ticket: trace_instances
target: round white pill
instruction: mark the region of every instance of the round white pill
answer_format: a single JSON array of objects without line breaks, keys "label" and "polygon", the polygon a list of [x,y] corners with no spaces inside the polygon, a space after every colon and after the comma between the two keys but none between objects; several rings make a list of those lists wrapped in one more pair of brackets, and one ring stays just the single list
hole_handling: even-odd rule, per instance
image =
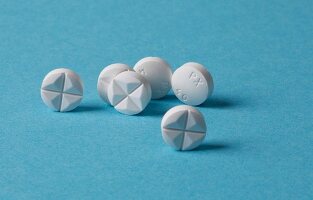
[{"label": "round white pill", "polygon": [[106,103],[110,103],[108,97],[107,93],[108,91],[108,87],[113,78],[117,75],[125,71],[133,71],[133,69],[128,66],[128,65],[120,63],[117,63],[109,65],[102,70],[98,78],[97,88],[99,96],[103,99],[102,100],[106,102]]},{"label": "round white pill", "polygon": [[110,102],[114,107],[118,111],[123,114],[132,115],[140,113],[147,106],[151,99],[151,88],[149,83],[144,77],[137,73],[132,71],[126,71],[119,74],[115,77],[113,79],[110,83],[108,89],[108,98]]},{"label": "round white pill", "polygon": [[159,99],[167,95],[167,94],[171,88],[171,82],[172,72],[170,67],[168,63],[162,59],[157,57],[146,57],[137,62],[134,67],[134,70],[144,76],[149,82],[151,86],[152,92],[152,99]]},{"label": "round white pill", "polygon": [[162,135],[163,139],[167,144],[171,146],[177,150],[191,150],[199,146],[204,139],[206,134],[206,126],[204,118],[202,114],[198,110],[193,107],[185,105],[181,105],[172,108],[165,114],[162,120],[161,125]]},{"label": "round white pill", "polygon": [[194,62],[190,62],[185,64],[180,67],[173,73],[172,80],[171,84],[174,92],[178,99],[179,99],[184,103],[190,105],[199,105],[205,101],[212,94],[214,86],[212,77],[210,73],[206,69],[203,65]]},{"label": "round white pill", "polygon": [[76,108],[80,103],[83,97],[83,86],[82,82],[80,78],[76,73],[69,69],[61,68],[52,71],[47,74],[44,79],[41,86],[41,96],[43,101],[47,106],[56,111],[64,112],[72,110]]}]

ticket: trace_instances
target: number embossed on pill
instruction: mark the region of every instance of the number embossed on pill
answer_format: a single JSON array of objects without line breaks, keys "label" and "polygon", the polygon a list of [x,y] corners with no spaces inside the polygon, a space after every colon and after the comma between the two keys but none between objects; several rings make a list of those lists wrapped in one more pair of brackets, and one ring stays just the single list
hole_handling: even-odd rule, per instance
[{"label": "number embossed on pill", "polygon": [[183,101],[187,101],[188,99],[188,95],[181,92],[183,91],[180,89],[176,89],[176,93],[178,97],[179,95]]}]

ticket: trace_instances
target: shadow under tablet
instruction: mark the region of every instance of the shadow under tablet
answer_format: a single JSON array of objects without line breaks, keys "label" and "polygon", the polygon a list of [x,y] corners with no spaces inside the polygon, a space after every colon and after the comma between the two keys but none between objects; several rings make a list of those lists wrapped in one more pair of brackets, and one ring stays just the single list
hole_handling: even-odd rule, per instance
[{"label": "shadow under tablet", "polygon": [[209,98],[202,104],[198,106],[201,107],[203,107],[219,109],[230,109],[232,108],[244,106],[244,102],[241,99],[232,97],[217,96],[213,96]]},{"label": "shadow under tablet", "polygon": [[172,105],[164,103],[162,103],[158,100],[152,100],[143,111],[136,116],[149,116],[162,117],[169,109],[173,107]]},{"label": "shadow under tablet", "polygon": [[97,104],[83,104],[85,105],[81,105],[79,106],[75,109],[70,112],[96,112],[105,110],[105,107]]},{"label": "shadow under tablet", "polygon": [[193,151],[213,151],[211,152],[220,151],[224,151],[235,150],[240,148],[239,144],[235,143],[224,142],[220,141],[212,141],[210,142],[202,143],[200,146],[192,150]]},{"label": "shadow under tablet", "polygon": [[[162,116],[171,108],[175,106],[185,104],[179,100],[174,94],[169,94],[163,98],[156,100],[152,100],[147,106],[144,110],[144,111],[138,114],[138,116]],[[209,98],[204,102],[204,103],[196,107],[204,108],[221,109],[232,109],[238,107],[244,106],[244,102],[239,98],[230,97],[218,96],[214,96]]]},{"label": "shadow under tablet", "polygon": [[177,105],[181,104],[180,102],[175,95],[171,94],[169,94],[164,97],[160,99],[155,100],[151,100],[151,101],[143,111],[144,112],[139,113],[138,116],[148,116],[163,117],[163,116],[168,110]]}]

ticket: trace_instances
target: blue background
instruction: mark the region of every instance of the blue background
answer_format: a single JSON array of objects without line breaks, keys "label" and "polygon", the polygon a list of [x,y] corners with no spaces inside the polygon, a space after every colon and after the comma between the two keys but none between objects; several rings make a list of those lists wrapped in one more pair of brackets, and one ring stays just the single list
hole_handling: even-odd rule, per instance
[{"label": "blue background", "polygon": [[[0,199],[188,199],[313,199],[313,39],[313,0],[291,1],[284,0],[194,1],[115,1],[74,1],[16,1],[0,0],[0,90],[1,94],[0,117]],[[205,115],[208,131],[204,144],[194,151],[178,153],[163,143],[160,130],[161,117],[169,108],[181,104],[172,93],[161,101],[152,101],[144,112],[137,116],[125,116],[103,103],[98,96],[96,86],[98,75],[104,66],[117,62],[133,65],[140,59],[147,56],[158,56],[167,60],[175,69],[187,61],[195,61],[204,64],[214,77],[215,89],[213,96],[198,109]],[[76,71],[84,81],[85,89],[84,99],[80,107],[73,112],[59,113],[49,110],[42,102],[40,96],[40,85],[45,74],[58,66],[66,66]]]}]

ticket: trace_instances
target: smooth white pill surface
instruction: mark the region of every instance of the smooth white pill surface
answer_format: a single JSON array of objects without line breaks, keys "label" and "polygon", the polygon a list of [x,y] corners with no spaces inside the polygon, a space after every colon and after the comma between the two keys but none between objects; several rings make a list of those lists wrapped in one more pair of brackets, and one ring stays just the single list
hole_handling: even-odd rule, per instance
[{"label": "smooth white pill surface", "polygon": [[107,95],[108,87],[113,78],[117,75],[125,71],[133,71],[133,69],[128,66],[128,65],[120,63],[117,63],[109,65],[102,70],[98,78],[97,88],[99,96],[101,97],[101,99],[107,103],[110,103]]},{"label": "smooth white pill surface", "polygon": [[151,99],[151,88],[149,83],[144,77],[137,73],[132,71],[127,71],[119,74],[115,77],[113,79],[110,83],[108,89],[108,98],[110,102],[114,107],[118,111],[123,114],[132,115],[140,113],[147,106]]},{"label": "smooth white pill surface", "polygon": [[183,65],[174,72],[172,78],[172,88],[174,92],[178,99],[179,99],[184,103],[190,105],[194,105],[194,106],[202,104],[212,93],[214,88],[213,80],[211,74],[207,71],[205,67],[198,63],[190,62]]},{"label": "smooth white pill surface", "polygon": [[44,79],[41,86],[41,96],[44,103],[53,110],[63,112],[70,111],[76,108],[80,103],[83,97],[83,86],[82,82],[80,78],[76,73],[69,69],[64,68],[60,68],[52,71],[47,74]]},{"label": "smooth white pill surface", "polygon": [[162,59],[157,57],[146,57],[137,62],[134,67],[134,70],[144,76],[149,82],[151,86],[152,92],[152,99],[159,99],[167,95],[167,94],[171,88],[171,82],[172,72],[170,67],[168,63]]},{"label": "smooth white pill surface", "polygon": [[163,139],[167,144],[171,146],[177,150],[191,150],[197,147],[201,144],[205,137],[206,133],[206,124],[203,116],[198,110],[193,107],[185,105],[181,105],[172,108],[165,114],[162,120],[161,125],[162,135]]}]

